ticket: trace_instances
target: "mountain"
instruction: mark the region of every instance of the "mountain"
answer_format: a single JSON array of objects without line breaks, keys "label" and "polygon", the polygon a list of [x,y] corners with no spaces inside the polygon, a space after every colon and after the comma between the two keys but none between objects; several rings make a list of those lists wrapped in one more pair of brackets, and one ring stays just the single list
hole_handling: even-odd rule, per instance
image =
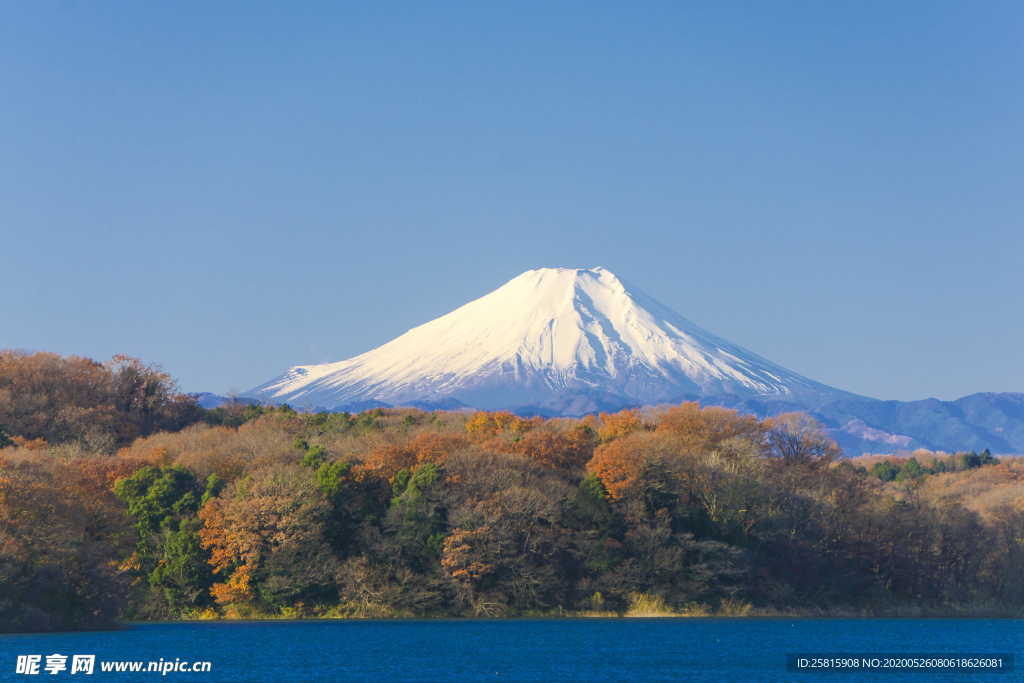
[{"label": "mountain", "polygon": [[257,404],[260,402],[254,398],[238,397],[232,397],[220,395],[209,392],[190,393],[190,395],[199,406],[208,410],[214,409],[230,403]]},{"label": "mountain", "polygon": [[835,437],[848,452],[907,450],[924,447],[933,450],[982,450],[987,448],[997,454],[1024,453],[1024,393],[977,393],[952,401],[943,401],[933,398],[915,401],[885,401],[863,398],[841,399],[809,411],[822,423],[836,430]]},{"label": "mountain", "polygon": [[494,291],[362,355],[335,363],[296,366],[246,394],[270,402],[285,402],[299,407],[335,409],[370,400],[391,404],[461,405],[484,409],[508,409],[541,414],[579,415],[595,410],[680,400],[689,397],[713,395],[754,396],[812,405],[853,395],[815,382],[706,331],[603,268],[584,269],[544,268],[525,272]]},{"label": "mountain", "polygon": [[428,410],[471,408],[550,416],[576,416],[597,411],[692,400],[728,407],[763,417],[803,409],[822,422],[848,454],[919,449],[990,449],[997,453],[1024,453],[1024,394],[977,394],[954,401],[883,401],[858,395],[816,382],[706,331],[602,267],[589,269],[544,268],[527,271],[492,292],[359,356],[333,363],[296,366],[244,394],[251,399],[306,409],[355,411],[404,404]]}]

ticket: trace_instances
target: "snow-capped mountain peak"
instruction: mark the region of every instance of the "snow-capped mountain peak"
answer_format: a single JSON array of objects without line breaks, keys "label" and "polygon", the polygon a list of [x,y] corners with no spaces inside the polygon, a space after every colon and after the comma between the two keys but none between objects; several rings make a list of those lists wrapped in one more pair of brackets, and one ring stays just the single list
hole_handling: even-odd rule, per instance
[{"label": "snow-capped mountain peak", "polygon": [[837,391],[796,374],[709,333],[601,267],[585,269],[542,268],[526,271],[497,289],[364,354],[334,363],[296,366],[248,393],[255,398],[307,407],[333,408],[370,401],[395,405],[415,403],[460,404],[485,409],[532,409],[578,414],[599,407],[663,402],[696,395],[734,395],[785,398]]}]

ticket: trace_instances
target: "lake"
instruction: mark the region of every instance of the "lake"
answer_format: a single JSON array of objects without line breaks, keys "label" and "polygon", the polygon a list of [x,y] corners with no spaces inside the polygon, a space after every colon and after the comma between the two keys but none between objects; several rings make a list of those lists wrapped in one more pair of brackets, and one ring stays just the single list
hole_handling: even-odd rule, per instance
[{"label": "lake", "polygon": [[[1020,659],[1024,640],[1024,621],[919,619],[884,620],[816,619],[555,619],[551,620],[325,621],[208,622],[136,624],[119,631],[0,635],[0,680],[80,680],[300,681],[319,680],[542,680],[563,679],[594,681],[663,680],[724,681],[833,680],[1016,680],[1020,673],[967,674],[798,672],[787,669],[787,655],[799,653],[858,653],[955,655],[1010,652]],[[100,662],[119,660],[162,660],[169,666],[176,660],[211,662],[211,672],[101,673]],[[94,675],[70,674],[71,657],[76,654],[96,655]],[[38,676],[15,674],[18,655],[42,655]],[[67,669],[51,676],[44,670],[47,654],[68,655]]]}]

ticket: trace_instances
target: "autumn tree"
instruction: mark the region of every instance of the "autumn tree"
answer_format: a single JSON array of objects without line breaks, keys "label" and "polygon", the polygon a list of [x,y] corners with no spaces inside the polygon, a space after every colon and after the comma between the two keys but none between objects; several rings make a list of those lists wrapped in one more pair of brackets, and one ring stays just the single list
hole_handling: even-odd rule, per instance
[{"label": "autumn tree", "polygon": [[758,444],[762,441],[765,428],[757,419],[749,415],[741,415],[737,411],[715,406],[702,408],[697,402],[686,402],[663,410],[658,415],[657,432],[670,434],[677,439],[678,446],[683,452],[698,453],[710,451],[726,440],[737,438],[742,438],[754,444]]},{"label": "autumn tree", "polygon": [[587,464],[586,469],[597,476],[613,499],[622,499],[637,483],[645,468],[653,464],[669,465],[678,461],[682,454],[670,438],[654,432],[635,432],[628,435],[603,444],[597,447],[592,458]]},{"label": "autumn tree", "polygon": [[540,424],[541,420],[537,418],[530,419],[517,416],[507,411],[485,412],[481,411],[474,414],[466,423],[466,431],[473,439],[484,440],[506,433],[514,435],[520,435]]},{"label": "autumn tree", "polygon": [[600,413],[600,421],[596,432],[601,443],[607,442],[627,435],[634,432],[645,430],[647,427],[639,410],[635,409],[628,409],[615,413],[604,412]]},{"label": "autumn tree", "polygon": [[764,422],[768,428],[767,439],[771,455],[792,463],[827,463],[840,456],[841,452],[835,442],[826,435],[820,425],[812,418],[804,413],[786,413],[769,419]]},{"label": "autumn tree", "polygon": [[275,609],[299,602],[313,602],[329,599],[334,591],[333,572],[336,562],[325,536],[325,528],[330,511],[329,503],[310,470],[300,466],[275,465],[233,482],[218,497],[210,498],[198,513],[204,525],[199,534],[202,547],[209,551],[214,574],[222,580],[212,586],[213,595],[220,605],[253,602]]},{"label": "autumn tree", "polygon": [[511,609],[518,611],[549,608],[562,602],[561,592],[566,582],[560,575],[565,568],[561,557],[566,551],[567,537],[561,532],[559,505],[541,491],[519,487],[513,487],[496,493],[474,505],[461,508],[453,512],[451,522],[454,528],[444,542],[440,562],[458,589],[458,597],[472,613],[479,616],[497,616]]},{"label": "autumn tree", "polygon": [[507,445],[507,452],[519,454],[532,459],[542,466],[553,469],[569,470],[582,468],[591,457],[595,446],[596,436],[588,427],[580,425],[565,432],[547,428],[540,428],[529,431],[519,439]]},{"label": "autumn tree", "polygon": [[408,448],[414,453],[417,463],[431,463],[437,465],[443,465],[449,456],[453,453],[469,446],[469,440],[461,434],[444,434],[430,431],[418,433],[409,443]]},{"label": "autumn tree", "polygon": [[10,434],[30,439],[43,438],[49,443],[80,442],[94,450],[110,451],[140,436],[160,430],[176,430],[199,420],[203,412],[191,397],[181,394],[171,377],[158,368],[126,356],[117,356],[107,365],[77,356],[64,357],[50,353],[29,354],[11,351],[0,351],[0,421]]},{"label": "autumn tree", "polygon": [[[131,529],[114,513],[109,489],[92,488],[89,477],[78,476],[77,464],[69,466],[69,472],[51,471],[37,462],[6,460],[0,456],[0,631],[81,630],[110,626],[120,617],[130,592],[127,577],[117,569]],[[70,490],[70,481],[78,485],[78,490]]]}]

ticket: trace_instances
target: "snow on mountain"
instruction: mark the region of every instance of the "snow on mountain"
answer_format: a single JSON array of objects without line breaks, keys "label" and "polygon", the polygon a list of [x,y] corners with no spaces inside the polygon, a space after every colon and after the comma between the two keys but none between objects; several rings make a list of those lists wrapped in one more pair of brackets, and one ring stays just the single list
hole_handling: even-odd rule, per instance
[{"label": "snow on mountain", "polygon": [[273,403],[286,402],[297,407],[339,409],[369,401],[388,404],[448,407],[462,405],[484,409],[516,409],[569,415],[630,405],[657,403],[709,395],[755,396],[809,404],[851,395],[807,379],[704,330],[601,267],[589,269],[543,268],[527,271],[496,290],[360,356],[333,363],[295,366],[246,394]]}]

